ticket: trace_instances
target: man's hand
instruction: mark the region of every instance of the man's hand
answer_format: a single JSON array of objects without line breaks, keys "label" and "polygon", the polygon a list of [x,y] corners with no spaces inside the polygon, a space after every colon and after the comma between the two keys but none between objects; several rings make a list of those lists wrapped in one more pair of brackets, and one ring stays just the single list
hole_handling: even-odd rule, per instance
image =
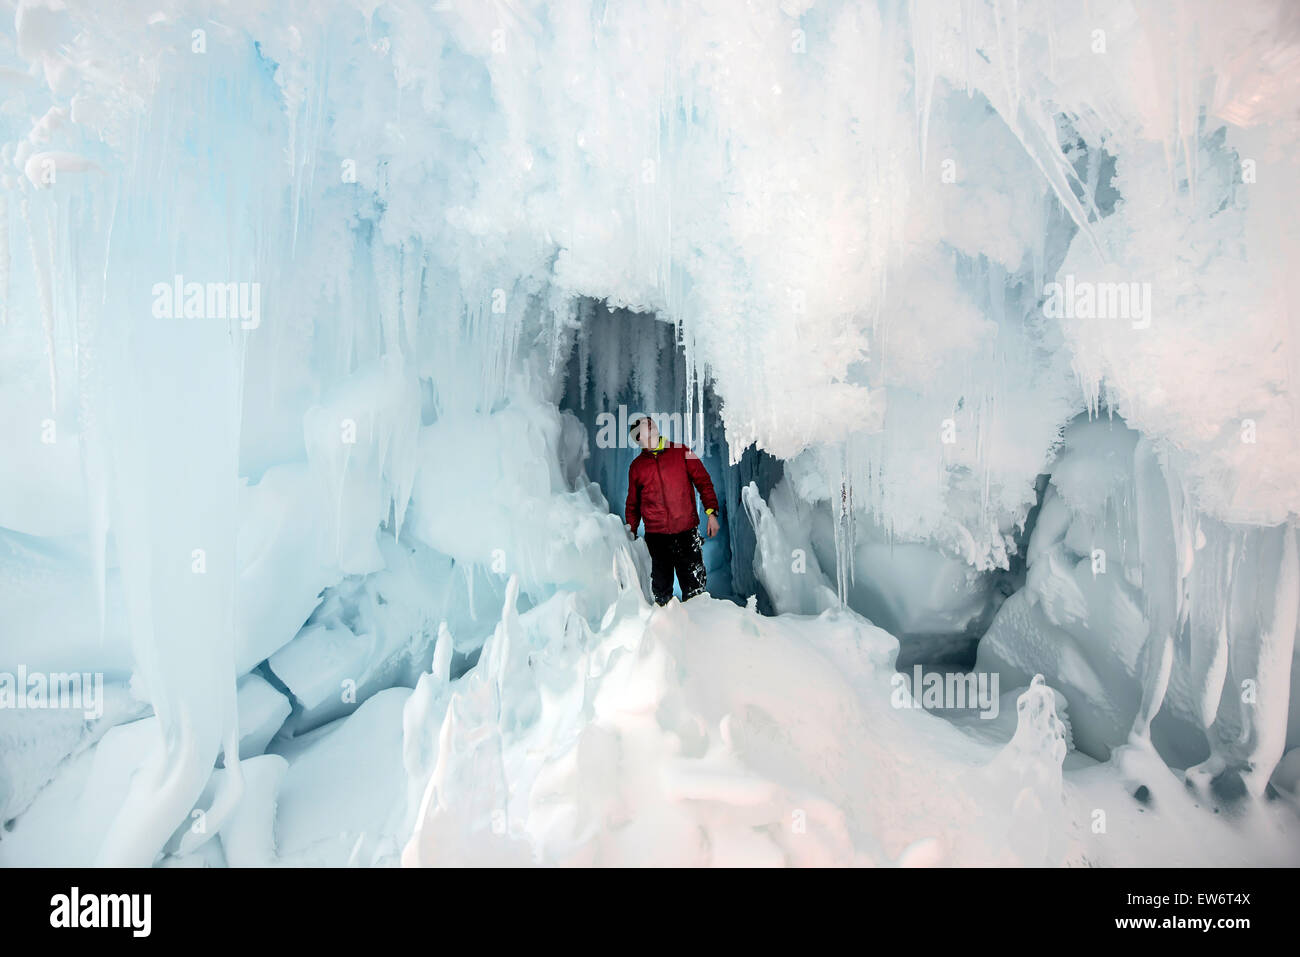
[{"label": "man's hand", "polygon": [[720,528],[719,523],[715,514],[709,514],[707,517],[707,535],[711,538],[715,536]]},{"label": "man's hand", "polygon": [[630,540],[635,541],[637,537],[636,533],[628,523],[624,523],[625,530],[626,530]]}]

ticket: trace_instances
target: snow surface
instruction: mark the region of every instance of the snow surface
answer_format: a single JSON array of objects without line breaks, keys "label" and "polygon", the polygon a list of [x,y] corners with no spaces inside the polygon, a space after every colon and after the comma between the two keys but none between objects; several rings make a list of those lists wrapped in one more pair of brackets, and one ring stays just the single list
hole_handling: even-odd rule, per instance
[{"label": "snow surface", "polygon": [[[515,0],[236,0],[215,11],[187,0],[17,0],[0,60],[0,672],[96,672],[106,683],[103,715],[0,708],[0,862],[199,865],[531,863],[892,864],[1265,864],[1298,862],[1300,515],[1300,224],[1300,10],[1284,0],[1104,0],[1087,4],[988,0]],[[604,448],[595,418],[624,404],[681,415],[717,475],[726,535],[709,546],[712,596],[652,612],[643,597],[649,558],[617,516],[626,451]],[[942,716],[896,703],[894,668],[937,651],[1000,681],[1000,717]]]}]

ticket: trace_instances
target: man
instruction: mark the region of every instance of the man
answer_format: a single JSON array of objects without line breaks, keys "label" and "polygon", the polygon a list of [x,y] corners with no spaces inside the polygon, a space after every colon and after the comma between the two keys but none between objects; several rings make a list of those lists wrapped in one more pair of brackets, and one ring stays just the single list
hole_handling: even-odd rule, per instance
[{"label": "man", "polygon": [[651,585],[656,604],[664,606],[672,596],[675,571],[684,602],[704,591],[706,577],[702,559],[695,495],[697,489],[706,509],[708,536],[713,537],[720,527],[716,515],[718,503],[710,478],[698,456],[685,446],[664,441],[650,416],[639,416],[630,424],[629,435],[643,449],[629,467],[629,484],[625,515],[628,530],[635,539],[640,521],[645,521],[645,541],[652,560]]}]

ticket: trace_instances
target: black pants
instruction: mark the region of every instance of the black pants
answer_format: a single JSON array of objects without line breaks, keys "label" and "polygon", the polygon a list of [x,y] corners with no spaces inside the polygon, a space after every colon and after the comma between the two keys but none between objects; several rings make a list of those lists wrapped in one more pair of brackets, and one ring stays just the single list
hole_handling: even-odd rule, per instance
[{"label": "black pants", "polygon": [[644,537],[652,562],[651,581],[654,598],[658,605],[665,605],[673,595],[673,577],[675,572],[681,588],[683,602],[705,591],[706,574],[702,559],[700,536],[695,528],[677,533],[645,533]]}]

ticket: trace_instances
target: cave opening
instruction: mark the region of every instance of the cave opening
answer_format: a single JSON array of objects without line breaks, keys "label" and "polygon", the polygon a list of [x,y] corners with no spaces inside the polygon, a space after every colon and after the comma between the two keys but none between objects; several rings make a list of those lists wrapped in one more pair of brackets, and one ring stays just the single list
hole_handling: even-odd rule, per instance
[{"label": "cave opening", "polygon": [[[640,451],[628,435],[628,424],[639,414],[652,415],[666,440],[687,445],[701,458],[717,493],[720,530],[715,537],[702,539],[707,590],[711,596],[743,603],[752,595],[761,614],[773,613],[770,599],[754,572],[755,534],[741,502],[741,490],[752,481],[765,498],[784,474],[781,461],[751,446],[744,449],[734,464],[721,419],[722,402],[707,375],[694,382],[676,326],[655,316],[584,297],[577,306],[579,324],[575,345],[569,356],[559,408],[580,420],[588,440],[587,477],[600,488],[613,513],[622,516],[628,488],[628,468]],[[704,511],[697,498],[697,510],[703,535]],[[674,593],[680,598],[680,587],[674,583]]]}]

